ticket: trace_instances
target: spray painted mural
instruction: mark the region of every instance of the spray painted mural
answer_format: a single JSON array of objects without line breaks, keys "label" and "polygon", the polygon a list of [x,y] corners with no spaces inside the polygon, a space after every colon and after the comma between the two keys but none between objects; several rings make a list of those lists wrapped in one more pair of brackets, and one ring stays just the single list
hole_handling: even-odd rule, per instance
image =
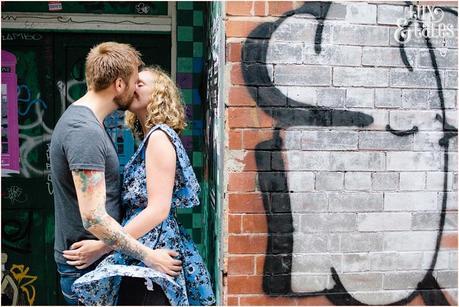
[{"label": "spray painted mural", "polygon": [[[246,86],[258,87],[253,97],[260,109],[275,120],[272,139],[258,144],[255,149],[259,184],[267,217],[269,233],[264,270],[263,288],[266,294],[297,296],[324,295],[336,305],[362,304],[406,304],[419,294],[427,305],[447,305],[449,300],[457,302],[457,248],[449,248],[441,243],[457,236],[457,130],[456,126],[457,49],[457,11],[452,9],[420,10],[415,15],[416,6],[358,3],[306,2],[300,8],[286,13],[276,21],[261,24],[250,33],[242,48],[241,68]],[[437,38],[409,35],[410,31],[440,17],[435,14],[442,14],[441,21],[453,35]],[[397,18],[408,19],[400,23],[397,35]],[[271,163],[272,171],[266,172],[265,163]],[[271,151],[271,159],[266,160],[266,151]]]}]

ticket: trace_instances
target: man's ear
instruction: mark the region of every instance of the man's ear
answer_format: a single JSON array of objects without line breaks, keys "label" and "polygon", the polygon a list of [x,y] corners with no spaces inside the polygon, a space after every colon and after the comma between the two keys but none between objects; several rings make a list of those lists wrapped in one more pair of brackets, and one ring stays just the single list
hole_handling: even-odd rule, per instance
[{"label": "man's ear", "polygon": [[114,83],[115,89],[118,93],[120,93],[125,89],[126,85],[123,79],[121,78],[117,78]]}]

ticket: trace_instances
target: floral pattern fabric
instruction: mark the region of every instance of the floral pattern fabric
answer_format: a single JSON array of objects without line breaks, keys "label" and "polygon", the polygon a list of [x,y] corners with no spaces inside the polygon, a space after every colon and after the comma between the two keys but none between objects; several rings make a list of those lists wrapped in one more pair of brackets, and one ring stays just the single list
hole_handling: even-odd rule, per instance
[{"label": "floral pattern fabric", "polygon": [[164,221],[139,239],[141,243],[150,248],[166,248],[179,252],[179,258],[182,262],[182,270],[179,276],[171,277],[154,269],[147,267],[140,261],[115,251],[108,256],[92,271],[77,279],[73,285],[73,290],[82,302],[87,305],[116,305],[122,276],[126,276],[144,278],[147,289],[152,290],[154,282],[161,287],[168,298],[171,305],[179,306],[190,305],[215,305],[215,300],[208,271],[195,245],[186,230],[176,219],[176,208],[189,208],[199,205],[198,195],[200,188],[186,152],[179,137],[174,130],[163,124],[152,128],[144,139],[136,152],[125,167],[122,191],[122,206],[126,214],[121,225],[125,225],[145,208],[147,204],[147,198],[145,164],[145,149],[149,137],[153,131],[160,129],[166,133],[175,147],[177,158],[176,173],[170,214]]}]

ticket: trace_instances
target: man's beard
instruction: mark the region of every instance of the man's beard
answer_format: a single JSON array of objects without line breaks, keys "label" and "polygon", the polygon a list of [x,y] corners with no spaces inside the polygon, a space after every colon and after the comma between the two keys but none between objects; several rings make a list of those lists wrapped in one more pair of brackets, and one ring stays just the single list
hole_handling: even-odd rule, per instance
[{"label": "man's beard", "polygon": [[133,101],[135,92],[131,92],[133,93],[129,96],[125,96],[124,93],[118,96],[114,97],[114,101],[118,106],[118,110],[125,111],[128,109],[132,102]]}]

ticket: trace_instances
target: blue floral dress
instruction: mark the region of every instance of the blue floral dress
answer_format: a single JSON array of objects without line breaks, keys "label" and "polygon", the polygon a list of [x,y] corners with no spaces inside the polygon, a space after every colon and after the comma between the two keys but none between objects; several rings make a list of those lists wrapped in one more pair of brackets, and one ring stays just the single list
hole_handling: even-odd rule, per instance
[{"label": "blue floral dress", "polygon": [[145,278],[145,284],[149,290],[153,290],[153,283],[160,285],[172,305],[214,305],[215,300],[208,271],[196,247],[188,233],[176,219],[176,208],[189,208],[199,205],[198,195],[200,188],[186,152],[179,137],[175,131],[166,125],[162,124],[152,128],[144,139],[136,152],[125,167],[122,191],[122,203],[125,214],[122,225],[126,224],[146,207],[147,203],[146,177],[145,170],[145,149],[147,141],[153,131],[160,129],[168,135],[175,147],[177,157],[175,182],[173,191],[171,208],[169,216],[160,224],[139,239],[141,243],[152,249],[165,248],[179,252],[182,263],[182,271],[178,277],[171,277],[154,269],[147,267],[140,261],[115,251],[108,256],[92,271],[77,279],[73,285],[74,292],[85,305],[116,305],[122,276]]}]

